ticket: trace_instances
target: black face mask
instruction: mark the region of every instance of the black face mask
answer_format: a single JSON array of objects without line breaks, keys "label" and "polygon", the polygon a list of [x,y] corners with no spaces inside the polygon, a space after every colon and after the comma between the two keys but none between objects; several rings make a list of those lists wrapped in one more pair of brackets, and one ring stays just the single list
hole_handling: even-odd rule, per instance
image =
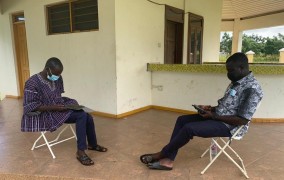
[{"label": "black face mask", "polygon": [[235,82],[239,80],[240,79],[242,79],[235,73],[227,73],[227,75],[228,79],[232,81],[233,82]]}]

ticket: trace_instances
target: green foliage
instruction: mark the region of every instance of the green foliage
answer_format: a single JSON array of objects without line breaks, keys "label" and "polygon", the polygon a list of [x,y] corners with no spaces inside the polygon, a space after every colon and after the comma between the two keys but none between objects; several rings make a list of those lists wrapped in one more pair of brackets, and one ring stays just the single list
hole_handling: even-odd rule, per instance
[{"label": "green foliage", "polygon": [[225,32],[223,36],[222,35],[222,39],[220,43],[220,52],[224,52],[230,54],[231,54],[232,44],[232,36],[231,36],[227,33]]},{"label": "green foliage", "polygon": [[[283,48],[284,48],[284,35],[280,33],[276,36],[271,37],[273,38],[268,37],[264,37],[256,35],[252,35],[248,36],[249,35],[244,34],[242,38],[242,52],[246,53],[247,52],[251,50],[255,52],[254,61],[255,62],[261,63],[266,62],[278,62],[279,60],[279,50]],[[222,54],[220,54],[220,60],[221,62],[225,62],[229,54],[231,54],[232,40],[232,36],[225,32],[220,43],[220,52],[222,52]]]},{"label": "green foliage", "polygon": [[274,36],[274,37],[270,39],[271,38],[267,38],[267,41],[266,41],[263,53],[266,54],[272,55],[274,54],[278,54],[280,49],[284,47],[284,36],[282,34],[278,34],[278,37]]},{"label": "green foliage", "polygon": [[263,52],[264,51],[265,43],[265,38],[261,37],[262,36],[254,35],[248,36],[245,34],[244,33],[242,40],[243,38],[242,47],[242,52],[247,52],[251,50],[257,54],[259,54]]}]

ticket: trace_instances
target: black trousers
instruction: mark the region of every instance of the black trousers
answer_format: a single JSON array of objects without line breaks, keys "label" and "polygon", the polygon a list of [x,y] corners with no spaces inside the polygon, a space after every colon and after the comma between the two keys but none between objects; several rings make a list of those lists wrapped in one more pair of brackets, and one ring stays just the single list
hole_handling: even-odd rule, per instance
[{"label": "black trousers", "polygon": [[180,148],[190,141],[195,136],[206,138],[213,137],[229,137],[231,136],[230,129],[223,123],[222,122],[213,120],[205,119],[201,116],[198,114],[195,114],[191,115],[186,115],[178,117],[169,143],[163,148],[161,152],[163,156],[170,159],[174,161],[179,149]]},{"label": "black trousers", "polygon": [[76,123],[76,128],[77,142],[77,146],[78,150],[85,150],[87,149],[87,145],[86,138],[87,137],[88,144],[93,147],[94,147],[97,145],[97,141],[96,136],[95,127],[92,116],[84,111],[82,110],[80,111],[74,111],[70,116],[70,117],[64,122],[68,124],[72,123]]}]

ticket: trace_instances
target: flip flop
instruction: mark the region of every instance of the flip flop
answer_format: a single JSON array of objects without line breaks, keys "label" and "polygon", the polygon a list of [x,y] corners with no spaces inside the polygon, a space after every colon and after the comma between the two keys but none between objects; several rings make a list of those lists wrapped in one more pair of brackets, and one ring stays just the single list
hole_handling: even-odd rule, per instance
[{"label": "flip flop", "polygon": [[145,154],[140,156],[140,161],[145,164],[152,163],[155,161],[151,155],[153,154]]},{"label": "flip flop", "polygon": [[149,169],[158,170],[167,170],[168,171],[174,169],[172,167],[168,167],[163,165],[162,166],[158,160],[157,162],[151,163],[150,163],[147,165]]},{"label": "flip flop", "polygon": [[77,155],[77,159],[82,165],[89,166],[94,165],[94,161],[93,163],[92,159],[90,159],[86,154],[84,155],[80,155],[82,156]]},{"label": "flip flop", "polygon": [[95,146],[97,147],[88,147],[88,150],[93,150],[101,152],[107,152],[108,149],[102,146],[98,145]]}]

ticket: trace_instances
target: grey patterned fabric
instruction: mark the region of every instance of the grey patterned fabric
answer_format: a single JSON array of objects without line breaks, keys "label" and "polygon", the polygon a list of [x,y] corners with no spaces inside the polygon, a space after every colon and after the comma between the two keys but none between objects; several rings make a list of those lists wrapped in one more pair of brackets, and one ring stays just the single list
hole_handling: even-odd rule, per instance
[{"label": "grey patterned fabric", "polygon": [[[250,74],[238,81],[230,84],[227,89],[224,95],[224,97],[218,100],[218,105],[215,110],[217,114],[221,116],[224,115],[233,115],[241,117],[246,119],[250,121],[252,118],[263,96],[263,92],[259,84],[255,78],[252,72],[250,72]],[[238,133],[237,138],[242,138],[245,133],[246,133],[248,129],[249,123],[247,125],[243,127],[241,131]],[[236,127],[225,123],[226,126],[230,129],[231,129],[231,133],[232,135],[236,132],[239,127],[239,126]]]}]

